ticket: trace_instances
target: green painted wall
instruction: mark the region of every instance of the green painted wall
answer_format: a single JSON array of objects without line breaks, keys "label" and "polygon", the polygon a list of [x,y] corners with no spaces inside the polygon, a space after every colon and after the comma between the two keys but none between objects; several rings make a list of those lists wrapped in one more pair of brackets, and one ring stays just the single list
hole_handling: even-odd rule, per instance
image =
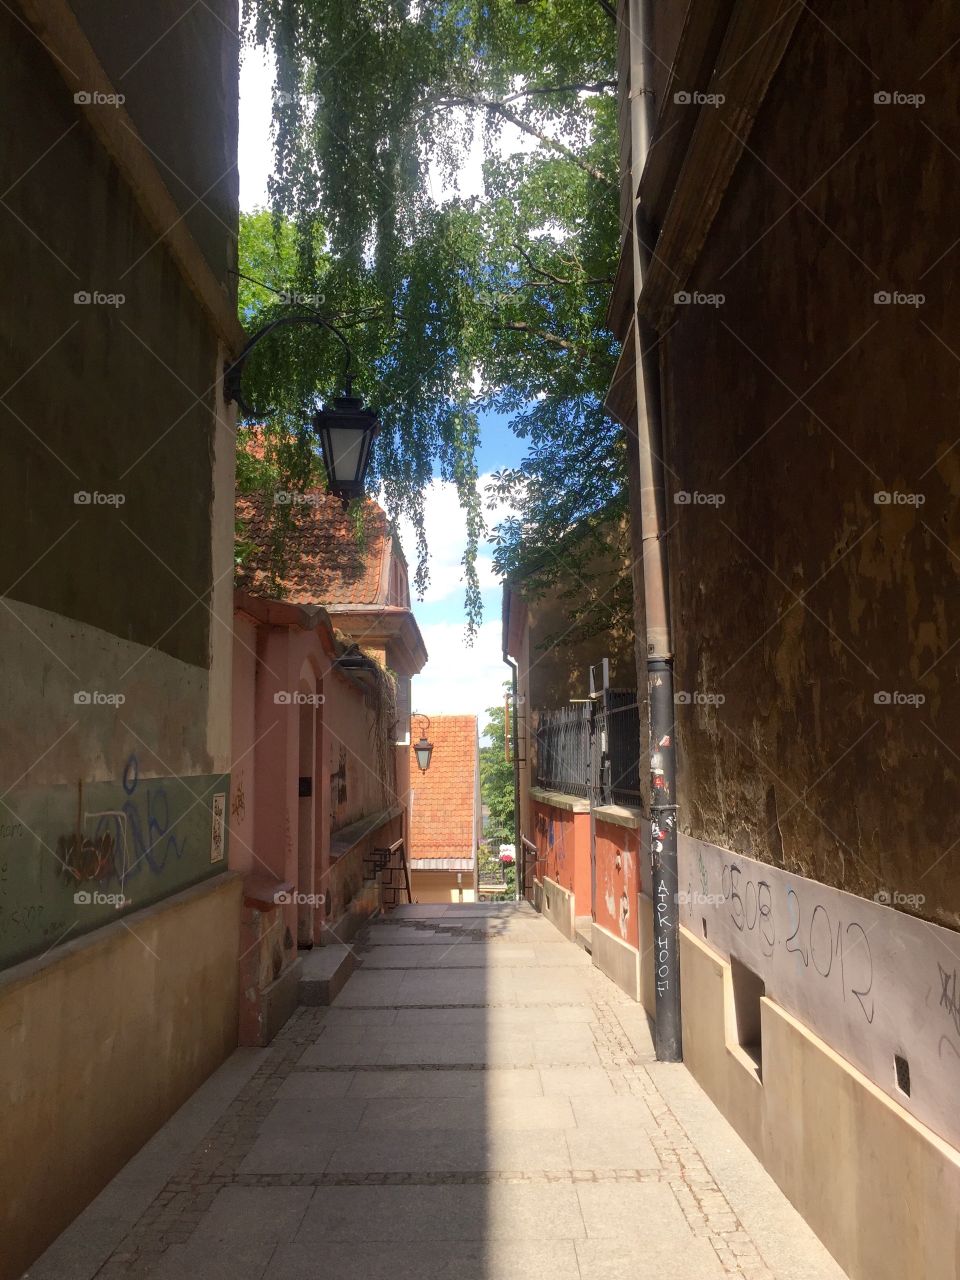
[{"label": "green painted wall", "polygon": [[121,775],[112,781],[14,790],[0,802],[0,967],[20,962],[227,869],[226,817],[229,793],[229,774],[174,778],[141,776],[137,755],[129,755]]}]

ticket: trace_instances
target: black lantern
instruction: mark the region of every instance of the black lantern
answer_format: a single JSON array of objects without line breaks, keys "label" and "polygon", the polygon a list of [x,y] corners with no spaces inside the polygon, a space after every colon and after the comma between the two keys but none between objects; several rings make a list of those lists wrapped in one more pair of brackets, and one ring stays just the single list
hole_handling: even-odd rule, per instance
[{"label": "black lantern", "polygon": [[361,399],[352,395],[349,380],[346,394],[335,399],[314,415],[313,428],[319,438],[330,492],[345,500],[363,497],[366,471],[369,463],[372,443],[380,427],[375,414],[364,406]]},{"label": "black lantern", "polygon": [[312,426],[319,438],[330,492],[345,500],[363,497],[365,476],[369,462],[372,443],[379,429],[376,415],[352,394],[351,352],[344,335],[329,321],[315,312],[280,315],[251,336],[235,360],[227,362],[224,369],[223,390],[225,402],[235,402],[247,419],[259,416],[242,394],[242,375],[246,362],[254,347],[270,334],[281,327],[297,325],[319,326],[330,332],[342,346],[345,358],[344,371],[345,392],[313,415]]},{"label": "black lantern", "polygon": [[425,773],[430,765],[434,745],[426,737],[426,731],[429,727],[429,718],[419,713],[412,713],[420,716],[427,721],[425,728],[422,730],[420,738],[414,745],[414,750],[420,770]]}]

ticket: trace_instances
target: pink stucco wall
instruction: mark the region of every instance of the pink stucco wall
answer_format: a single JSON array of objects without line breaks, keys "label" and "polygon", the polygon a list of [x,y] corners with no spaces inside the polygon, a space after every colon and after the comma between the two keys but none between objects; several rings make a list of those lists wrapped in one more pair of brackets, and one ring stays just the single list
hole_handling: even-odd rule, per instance
[{"label": "pink stucco wall", "polygon": [[372,707],[367,705],[360,690],[341,679],[331,679],[324,684],[325,695],[324,715],[328,741],[328,766],[326,774],[331,826],[334,831],[372,813],[396,803],[393,779],[386,786],[380,774],[375,749],[375,719]]},{"label": "pink stucco wall", "polygon": [[[243,951],[250,953],[245,981],[253,990],[277,979],[296,957],[298,945],[320,942],[323,924],[333,922],[357,896],[363,885],[362,855],[371,841],[387,844],[404,833],[404,815],[397,816],[388,828],[375,829],[363,846],[338,860],[331,858],[331,835],[352,823],[399,804],[394,778],[399,750],[388,744],[382,754],[375,743],[385,730],[375,715],[374,700],[365,682],[332,666],[336,652],[331,633],[318,626],[295,625],[302,612],[291,606],[265,602],[254,605],[257,620],[241,609],[235,617],[230,862],[244,876],[249,889],[245,911]],[[274,893],[285,888],[311,900],[274,903]],[[300,778],[309,778],[309,795],[300,795]]]},{"label": "pink stucco wall", "polygon": [[539,878],[547,877],[574,894],[576,916],[591,915],[590,838],[590,822],[588,813],[576,813],[534,799],[532,803],[534,839],[537,849],[537,873]]},{"label": "pink stucco wall", "polygon": [[639,947],[637,908],[639,888],[639,866],[638,861],[639,839],[637,829],[603,821],[598,817],[596,823],[596,923],[632,946]]}]

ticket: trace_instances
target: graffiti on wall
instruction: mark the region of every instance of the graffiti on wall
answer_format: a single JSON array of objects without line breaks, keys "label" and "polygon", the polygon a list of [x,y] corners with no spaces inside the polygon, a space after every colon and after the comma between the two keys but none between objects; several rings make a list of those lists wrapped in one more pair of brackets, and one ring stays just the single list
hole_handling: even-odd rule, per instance
[{"label": "graffiti on wall", "polygon": [[231,808],[231,814],[236,825],[244,823],[246,813],[245,794],[244,772],[241,768],[239,775],[235,780]]},{"label": "graffiti on wall", "polygon": [[[226,851],[226,800],[230,776],[147,777],[135,753],[128,754],[112,781],[15,788],[0,801],[0,967],[22,960],[117,918],[116,914],[147,906],[222,869]],[[211,865],[212,850],[219,853],[218,865]]]},{"label": "graffiti on wall", "polygon": [[82,830],[58,836],[57,855],[61,874],[73,884],[92,880],[103,886],[115,882],[122,892],[130,880],[146,870],[153,875],[162,875],[170,858],[180,860],[185,856],[187,836],[178,833],[165,780],[150,780],[141,784],[139,761],[134,753],[126,761],[120,780],[125,801],[119,809],[82,812]]},{"label": "graffiti on wall", "polygon": [[960,1058],[960,977],[956,962],[956,933],[895,909],[880,900],[868,900],[683,835],[679,839],[681,924],[725,958],[733,957],[763,981],[765,995],[799,1020],[909,1112],[955,1146],[960,1146],[960,1115],[955,1104]]}]

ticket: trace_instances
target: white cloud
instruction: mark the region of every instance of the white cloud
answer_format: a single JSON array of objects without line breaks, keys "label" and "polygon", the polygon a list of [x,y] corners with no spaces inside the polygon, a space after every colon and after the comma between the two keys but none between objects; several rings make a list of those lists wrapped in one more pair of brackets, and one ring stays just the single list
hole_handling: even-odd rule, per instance
[{"label": "white cloud", "polygon": [[[434,479],[425,492],[425,524],[431,580],[423,603],[435,603],[463,593],[463,580],[462,558],[466,544],[466,517],[460,505],[455,485],[451,482]],[[481,591],[498,587],[500,581],[494,572],[490,544],[481,544],[477,565]],[[416,562],[416,535],[411,521],[405,517],[397,522],[400,541],[413,573]],[[484,514],[489,530],[506,514],[509,508],[504,507]],[[490,478],[489,474],[479,477],[481,495]]]},{"label": "white cloud", "polygon": [[239,168],[240,208],[247,211],[267,203],[267,179],[273,168],[272,121],[272,89],[275,73],[275,62],[273,54],[257,46],[245,45],[242,51],[240,76],[239,127]]},{"label": "white cloud", "polygon": [[463,620],[428,624],[422,627],[429,658],[423,670],[413,681],[412,692],[414,709],[425,714],[474,714],[478,716],[481,735],[485,724],[487,708],[503,703],[503,683],[510,678],[510,670],[502,659],[501,622],[498,616],[482,623],[471,647],[466,646]]}]

